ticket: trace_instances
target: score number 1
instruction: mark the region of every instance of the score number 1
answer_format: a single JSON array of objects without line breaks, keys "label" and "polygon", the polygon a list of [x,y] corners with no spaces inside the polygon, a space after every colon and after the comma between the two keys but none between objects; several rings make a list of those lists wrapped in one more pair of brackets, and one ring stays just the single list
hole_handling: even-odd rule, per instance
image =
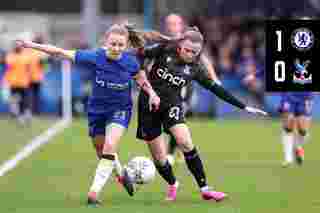
[{"label": "score number 1", "polygon": [[[285,80],[285,62],[283,61],[275,61],[274,68],[274,78],[276,82],[284,82]],[[277,51],[280,52],[282,51],[282,32],[281,30],[277,30],[276,32],[277,38]]]}]

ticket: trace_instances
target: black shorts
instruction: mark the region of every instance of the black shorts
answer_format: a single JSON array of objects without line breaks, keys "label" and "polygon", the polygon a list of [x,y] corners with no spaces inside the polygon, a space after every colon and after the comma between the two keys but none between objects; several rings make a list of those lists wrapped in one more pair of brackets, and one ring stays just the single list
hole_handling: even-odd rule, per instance
[{"label": "black shorts", "polygon": [[161,135],[163,129],[167,130],[171,127],[177,124],[185,123],[185,119],[183,110],[182,103],[168,104],[170,103],[161,103],[158,111],[154,112],[149,111],[148,101],[148,97],[140,92],[138,104],[138,119],[137,138],[149,141]]},{"label": "black shorts", "polygon": [[27,88],[18,88],[12,87],[14,88],[10,88],[11,96],[14,98],[16,98],[22,107],[23,109],[21,110],[23,110],[30,107],[30,90]]},{"label": "black shorts", "polygon": [[15,96],[19,98],[19,99],[23,99],[28,97],[29,93],[29,92],[28,88],[20,88],[13,87],[9,89],[11,90],[10,91],[13,97],[14,96]]}]

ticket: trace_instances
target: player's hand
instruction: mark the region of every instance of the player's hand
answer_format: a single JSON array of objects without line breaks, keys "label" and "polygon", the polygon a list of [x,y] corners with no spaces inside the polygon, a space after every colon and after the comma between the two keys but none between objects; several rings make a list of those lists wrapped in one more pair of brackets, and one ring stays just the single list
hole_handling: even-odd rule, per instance
[{"label": "player's hand", "polygon": [[159,109],[160,105],[160,97],[154,93],[153,95],[152,93],[149,97],[149,110],[152,111],[157,111]]},{"label": "player's hand", "polygon": [[264,111],[257,108],[252,107],[248,106],[244,108],[246,109],[245,110],[249,113],[252,113],[253,114],[267,116],[268,114],[268,113]]},{"label": "player's hand", "polygon": [[16,40],[15,43],[16,46],[22,48],[26,48],[31,47],[32,42],[23,40]]},{"label": "player's hand", "polygon": [[217,85],[222,86],[222,82],[218,79],[214,79],[214,81]]}]

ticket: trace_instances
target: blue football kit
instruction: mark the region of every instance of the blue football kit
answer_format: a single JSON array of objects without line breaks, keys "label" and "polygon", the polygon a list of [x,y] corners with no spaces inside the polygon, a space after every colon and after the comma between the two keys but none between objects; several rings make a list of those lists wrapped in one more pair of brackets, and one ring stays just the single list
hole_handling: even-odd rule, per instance
[{"label": "blue football kit", "polygon": [[89,136],[93,137],[97,135],[105,135],[105,129],[107,124],[115,123],[127,128],[130,121],[132,112],[131,81],[138,72],[140,67],[140,65],[136,57],[131,53],[127,52],[123,52],[121,56],[118,60],[112,60],[106,57],[106,50],[102,48],[94,50],[80,50],[76,51],[75,59],[75,63],[79,65],[84,66],[89,70],[93,72],[92,79],[92,92],[89,98],[88,103]]}]

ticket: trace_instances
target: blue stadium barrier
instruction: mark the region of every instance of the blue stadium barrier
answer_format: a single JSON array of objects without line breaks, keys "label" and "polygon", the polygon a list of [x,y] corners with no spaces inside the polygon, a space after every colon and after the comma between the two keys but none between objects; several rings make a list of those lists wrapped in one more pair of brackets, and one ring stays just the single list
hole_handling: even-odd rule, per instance
[{"label": "blue stadium barrier", "polygon": [[[194,81],[194,92],[193,99],[191,107],[192,111],[196,113],[209,114],[209,115],[214,114],[217,118],[232,117],[248,117],[249,115],[245,112],[241,112],[233,106],[221,100],[199,85]],[[253,102],[247,91],[242,88],[239,81],[236,77],[228,77],[222,79],[223,85],[226,89],[232,92],[236,96],[245,102]],[[265,95],[265,101],[266,105],[264,109],[265,110],[273,114],[277,114],[278,109],[280,102],[281,97],[279,93],[270,94]],[[320,96],[317,94],[314,100],[313,111],[313,119],[320,119]],[[216,112],[211,112],[214,110]]]},{"label": "blue stadium barrier", "polygon": [[[62,93],[62,76],[59,67],[55,66],[50,66],[45,73],[44,81],[43,81],[40,93],[40,112],[45,113],[55,114],[60,113],[61,109],[60,109]],[[82,85],[80,75],[74,67],[71,75],[72,81],[72,97],[82,97]],[[9,111],[8,107],[8,103],[5,103],[1,97],[0,99],[0,112],[6,113]],[[0,79],[2,79],[3,72],[0,72]]]},{"label": "blue stadium barrier", "polygon": [[[195,82],[193,82],[194,88],[194,92],[191,103],[191,109],[194,113],[203,114],[207,114],[210,116],[224,117],[241,116],[246,116],[246,113],[241,112],[231,105],[220,100],[208,91]],[[61,109],[62,77],[60,69],[60,66],[49,66],[48,70],[45,74],[45,78],[42,85],[41,92],[40,103],[41,109],[40,107],[41,112],[46,113],[55,114],[60,113]],[[90,78],[90,73],[86,72],[86,70],[80,70],[76,67],[72,67],[72,95],[74,100],[79,100],[83,95],[83,87],[82,80]],[[224,87],[229,90],[235,95],[241,99],[249,99],[248,93],[243,88],[242,90],[238,78],[227,77],[222,79]],[[280,95],[276,93],[274,94],[267,94],[265,97],[266,102],[271,111],[276,111],[280,101]],[[313,112],[313,117],[316,119],[320,119],[320,96],[316,96],[314,101]],[[0,97],[0,112],[8,113],[8,104]],[[0,78],[2,80],[3,72],[0,68]]]}]

